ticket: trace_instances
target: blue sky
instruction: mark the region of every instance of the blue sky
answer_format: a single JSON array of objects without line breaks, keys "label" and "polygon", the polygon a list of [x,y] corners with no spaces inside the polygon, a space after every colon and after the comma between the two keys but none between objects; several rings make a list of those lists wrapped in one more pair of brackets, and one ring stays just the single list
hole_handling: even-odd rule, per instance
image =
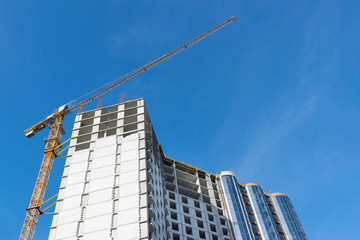
[{"label": "blue sky", "polygon": [[[159,141],[168,156],[214,173],[224,170],[233,170],[241,183],[256,182],[266,191],[286,193],[292,200],[309,239],[351,239],[358,234],[360,209],[358,205],[360,180],[359,176],[360,134],[359,32],[360,26],[358,1],[323,0],[317,1],[99,1],[13,1],[0,1],[0,91],[2,136],[1,141],[2,156],[0,230],[2,239],[16,239],[19,235],[41,161],[44,147],[43,139],[48,133],[47,129],[30,140],[23,135],[24,130],[52,113],[54,109],[71,100],[137,68],[175,48],[232,16],[236,16],[238,21],[104,97],[104,106],[118,103],[120,94],[125,93],[127,100],[144,97]],[[56,159],[48,190],[49,197],[58,191],[64,160]],[[51,217],[41,216],[35,239],[47,239]],[[69,115],[64,123],[69,137],[74,115]]]}]

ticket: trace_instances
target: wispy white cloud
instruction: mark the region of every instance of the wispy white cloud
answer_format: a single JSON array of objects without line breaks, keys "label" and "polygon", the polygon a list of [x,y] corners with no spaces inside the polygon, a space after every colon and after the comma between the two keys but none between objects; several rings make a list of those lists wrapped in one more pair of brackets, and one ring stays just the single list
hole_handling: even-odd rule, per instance
[{"label": "wispy white cloud", "polygon": [[[329,48],[323,41],[331,38],[334,31],[321,24],[322,18],[329,12],[324,9],[315,9],[309,19],[304,24],[302,46],[299,51],[297,70],[292,77],[298,84],[298,88],[293,92],[288,92],[283,95],[275,105],[267,112],[262,114],[260,118],[255,123],[256,127],[248,142],[247,151],[244,153],[239,153],[239,163],[237,170],[243,178],[250,179],[257,175],[264,165],[264,161],[268,161],[268,156],[274,149],[281,148],[282,143],[286,141],[286,137],[305,121],[315,111],[321,99],[335,82],[337,78],[332,75],[336,62],[336,47]],[[329,9],[335,7],[329,5]]]}]

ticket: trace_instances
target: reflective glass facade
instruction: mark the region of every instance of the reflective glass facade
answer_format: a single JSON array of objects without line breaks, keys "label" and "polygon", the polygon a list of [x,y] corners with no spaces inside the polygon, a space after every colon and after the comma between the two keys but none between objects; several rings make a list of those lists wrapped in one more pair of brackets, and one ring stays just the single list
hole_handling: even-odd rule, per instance
[{"label": "reflective glass facade", "polygon": [[281,193],[268,194],[264,192],[260,186],[254,183],[250,183],[245,185],[238,182],[234,173],[230,171],[225,171],[218,175],[221,185],[221,192],[224,198],[227,213],[232,231],[232,239],[237,240],[308,240],[301,225],[300,221],[290,200],[287,196]]},{"label": "reflective glass facade", "polygon": [[275,223],[273,219],[262,189],[257,185],[253,184],[247,186],[247,190],[248,190],[251,201],[252,204],[258,221],[260,230],[264,239],[275,240],[276,240],[280,239]]},{"label": "reflective glass facade", "polygon": [[272,194],[272,199],[274,203],[276,210],[279,214],[280,219],[282,223],[287,236],[289,240],[307,240],[307,237],[302,226],[293,206],[290,200],[286,195],[280,194]]},{"label": "reflective glass facade", "polygon": [[238,183],[235,177],[230,175],[226,175],[221,177],[222,179],[223,187],[227,204],[231,218],[234,234],[236,239],[247,240],[253,240],[254,238],[253,234],[251,230],[250,223],[245,209],[245,205],[243,200],[241,194]]}]

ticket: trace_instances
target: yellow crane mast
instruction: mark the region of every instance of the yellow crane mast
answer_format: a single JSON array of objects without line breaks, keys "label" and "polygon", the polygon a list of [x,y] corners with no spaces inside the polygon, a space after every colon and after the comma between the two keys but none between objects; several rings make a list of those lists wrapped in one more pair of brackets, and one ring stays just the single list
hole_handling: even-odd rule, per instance
[{"label": "yellow crane mast", "polygon": [[167,54],[139,68],[130,73],[111,82],[63,106],[56,110],[44,120],[34,125],[25,131],[25,136],[29,138],[45,128],[50,126],[50,132],[47,139],[43,159],[30,202],[22,229],[19,240],[33,239],[38,221],[40,215],[43,213],[41,208],[44,203],[44,199],[48,183],[54,160],[57,156],[61,141],[62,135],[64,134],[63,125],[63,121],[65,116],[75,111],[83,108],[87,104],[130,80],[138,76],[148,70],[179,53],[235,21],[237,19],[233,17],[215,27]]}]

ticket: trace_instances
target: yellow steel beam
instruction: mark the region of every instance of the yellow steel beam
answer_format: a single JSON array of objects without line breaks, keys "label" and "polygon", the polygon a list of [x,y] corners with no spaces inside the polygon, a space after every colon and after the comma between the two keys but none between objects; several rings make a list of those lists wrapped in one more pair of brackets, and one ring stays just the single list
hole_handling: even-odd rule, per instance
[{"label": "yellow steel beam", "polygon": [[45,150],[43,159],[30,202],[22,229],[19,240],[24,240],[33,239],[41,210],[41,206],[43,202],[48,183],[54,160],[57,154],[58,148],[60,144],[63,131],[62,127],[63,123],[64,115],[58,115],[54,122],[51,126],[49,136],[46,142]]}]

